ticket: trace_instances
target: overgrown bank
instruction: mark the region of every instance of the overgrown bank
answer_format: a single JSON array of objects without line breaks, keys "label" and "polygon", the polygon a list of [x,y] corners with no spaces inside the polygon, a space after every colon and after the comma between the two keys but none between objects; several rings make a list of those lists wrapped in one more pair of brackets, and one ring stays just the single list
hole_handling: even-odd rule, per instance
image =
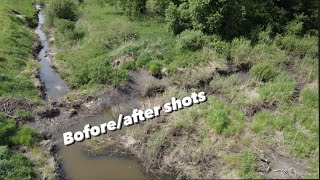
[{"label": "overgrown bank", "polygon": [[[57,49],[56,59],[61,73],[75,87],[86,90],[105,84],[119,84],[131,79],[128,72],[142,68],[146,69],[157,78],[169,77],[175,88],[170,88],[162,95],[158,95],[154,98],[147,98],[141,102],[144,109],[166,101],[172,96],[182,97],[192,91],[206,90],[209,95],[209,101],[201,107],[191,108],[150,122],[128,131],[129,148],[138,155],[145,166],[150,172],[175,174],[185,178],[260,178],[285,177],[289,178],[318,177],[319,134],[318,117],[318,66],[317,33],[315,25],[308,23],[317,13],[315,9],[302,15],[308,5],[276,4],[276,12],[291,12],[280,14],[265,14],[270,22],[241,37],[236,34],[243,33],[240,26],[237,32],[226,34],[220,31],[211,32],[209,24],[204,23],[206,18],[212,20],[216,17],[201,17],[201,8],[205,8],[210,15],[219,10],[210,9],[210,4],[174,1],[174,5],[165,6],[165,22],[161,16],[153,14],[158,1],[147,1],[141,4],[137,3],[126,6],[111,4],[100,1],[88,1],[74,2],[73,10],[76,18],[65,17],[57,14],[53,15],[52,22],[56,39],[54,44]],[[215,21],[216,28],[228,32],[221,26],[228,16],[216,14],[219,21]],[[148,88],[162,89],[161,82],[154,81]],[[173,25],[180,25],[179,35],[172,36]],[[54,3],[49,1],[47,12],[54,9]],[[251,19],[259,19],[259,12],[253,12]],[[146,8],[134,8],[144,4]],[[192,12],[197,15],[193,20]],[[283,20],[281,26],[277,20]],[[226,9],[233,4],[227,4]],[[262,11],[269,6],[263,6]],[[260,24],[250,24],[257,27]],[[166,25],[171,31],[167,31]]]},{"label": "overgrown bank", "polygon": [[34,109],[39,105],[43,105],[43,101],[39,96],[41,93],[37,91],[37,75],[38,63],[34,59],[37,54],[36,39],[33,30],[37,25],[36,10],[32,0],[24,0],[18,1],[2,0],[0,6],[0,24],[1,28],[0,33],[0,170],[0,179],[56,179],[56,165],[50,152],[41,148],[42,138],[35,130],[25,124],[33,120]]}]

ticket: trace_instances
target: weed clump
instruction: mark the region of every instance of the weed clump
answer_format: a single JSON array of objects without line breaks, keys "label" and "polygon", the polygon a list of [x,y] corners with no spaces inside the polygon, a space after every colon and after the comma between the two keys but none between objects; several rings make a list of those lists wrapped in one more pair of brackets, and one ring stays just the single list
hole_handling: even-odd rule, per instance
[{"label": "weed clump", "polygon": [[16,145],[21,145],[28,146],[30,147],[34,145],[35,140],[36,136],[36,132],[28,127],[28,126],[25,125],[19,128],[19,129],[14,136],[10,139],[13,144]]},{"label": "weed clump", "polygon": [[288,101],[292,95],[294,91],[295,87],[295,83],[292,77],[284,73],[275,78],[274,80],[260,85],[259,88],[259,94],[262,100],[267,102],[276,101]]},{"label": "weed clump", "polygon": [[261,64],[254,65],[250,70],[253,75],[260,81],[265,82],[269,81],[273,79],[278,75],[278,71],[274,69],[274,67],[269,64],[265,63],[261,63]]},{"label": "weed clump", "polygon": [[252,48],[251,46],[251,42],[248,40],[244,38],[236,38],[232,40],[230,47],[231,47],[230,54],[231,58],[233,59],[236,64],[245,63],[243,62],[248,62],[250,59],[250,53]]},{"label": "weed clump", "polygon": [[159,75],[161,72],[162,67],[161,66],[158,62],[154,61],[150,61],[147,65],[148,68],[152,75],[155,76]]},{"label": "weed clump", "polygon": [[183,31],[178,37],[177,42],[177,46],[179,49],[186,50],[195,51],[202,48],[206,42],[206,38],[207,38],[201,31],[189,30],[185,30],[187,31]]},{"label": "weed clump", "polygon": [[218,134],[222,134],[228,137],[234,135],[238,133],[242,130],[243,127],[244,115],[242,112],[230,107],[228,107],[226,103],[225,103],[221,100],[214,98],[208,100],[212,103],[210,108],[208,109],[207,120],[212,127]]},{"label": "weed clump", "polygon": [[32,147],[33,146],[35,141],[36,135],[35,131],[25,125],[20,127],[16,125],[15,121],[12,119],[7,117],[3,114],[0,114],[0,137],[1,137],[0,141],[0,145],[6,145],[10,146],[15,145],[20,145]]},{"label": "weed clump", "polygon": [[242,178],[249,179],[259,179],[261,178],[259,174],[255,171],[256,165],[257,167],[258,160],[257,156],[252,152],[250,151],[246,151],[242,154],[241,159],[241,161],[239,169],[239,174]]}]

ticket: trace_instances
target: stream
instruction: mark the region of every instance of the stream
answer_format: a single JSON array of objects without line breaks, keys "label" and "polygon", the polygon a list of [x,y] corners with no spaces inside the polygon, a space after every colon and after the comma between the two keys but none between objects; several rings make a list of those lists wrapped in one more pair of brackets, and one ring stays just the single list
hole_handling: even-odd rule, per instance
[{"label": "stream", "polygon": [[[131,157],[127,155],[122,157],[112,157],[105,155],[101,155],[93,157],[88,156],[83,150],[83,143],[78,143],[68,146],[64,146],[63,143],[62,136],[63,132],[71,131],[73,132],[82,130],[85,124],[96,125],[113,120],[114,120],[110,108],[98,114],[80,121],[70,128],[65,129],[61,129],[58,135],[58,150],[57,155],[61,158],[62,162],[63,172],[68,179],[77,180],[90,180],[125,179],[172,179],[171,177],[163,176],[158,177],[150,176],[145,173],[143,168],[135,157]],[[49,57],[46,55],[49,48],[46,35],[43,31],[44,15],[41,10],[41,7],[37,5],[36,7],[39,11],[38,17],[39,21],[39,24],[35,31],[41,42],[42,48],[38,56],[40,65],[39,73],[41,82],[45,83],[46,93],[45,100],[51,100],[56,101],[67,93],[69,89],[68,85],[63,80],[59,75],[52,67],[52,63]],[[124,134],[125,130],[114,132],[114,135]]]},{"label": "stream", "polygon": [[[48,43],[46,35],[42,30],[44,22],[44,16],[41,11],[40,11],[38,15],[39,23],[38,27],[37,27],[35,32],[38,36],[41,43],[42,48],[38,56],[40,65],[39,74],[41,82],[44,82],[45,86],[45,100],[52,99],[50,100],[56,101],[61,97],[65,95],[69,88],[66,83],[62,80],[58,73],[52,68],[53,65],[48,55]],[[41,10],[41,6],[36,6],[37,10]]]}]

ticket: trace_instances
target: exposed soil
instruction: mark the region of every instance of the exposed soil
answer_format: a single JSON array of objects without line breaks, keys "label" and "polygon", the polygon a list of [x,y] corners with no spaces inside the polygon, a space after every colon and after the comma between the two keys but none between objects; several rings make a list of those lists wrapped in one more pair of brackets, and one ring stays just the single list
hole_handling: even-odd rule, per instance
[{"label": "exposed soil", "polygon": [[239,65],[232,65],[232,64],[227,67],[227,69],[217,69],[217,72],[222,76],[229,76],[236,73],[243,72],[247,72],[251,69],[252,65],[253,64],[249,62],[247,63],[242,63]]},{"label": "exposed soil", "polygon": [[15,112],[17,110],[23,110],[30,111],[36,107],[36,104],[33,102],[27,99],[23,98],[9,98],[11,97],[7,98],[0,99],[0,112],[3,112],[7,114],[12,116]]}]

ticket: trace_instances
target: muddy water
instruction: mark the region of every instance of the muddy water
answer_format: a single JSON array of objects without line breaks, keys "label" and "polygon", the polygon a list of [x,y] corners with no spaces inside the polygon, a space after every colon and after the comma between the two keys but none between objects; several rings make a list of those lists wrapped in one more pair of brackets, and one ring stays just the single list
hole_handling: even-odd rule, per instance
[{"label": "muddy water", "polygon": [[[87,180],[91,179],[95,180],[99,180],[130,179],[145,180],[149,179],[151,180],[156,179],[160,180],[175,179],[171,176],[152,176],[145,173],[143,167],[138,163],[138,159],[134,157],[129,155],[111,156],[107,154],[101,155],[94,157],[88,155],[84,150],[84,145],[86,142],[94,140],[94,136],[92,139],[79,142],[69,146],[64,146],[62,134],[69,131],[74,132],[82,130],[86,124],[90,124],[91,126],[95,126],[107,122],[111,120],[115,120],[110,109],[108,109],[96,115],[80,121],[80,122],[70,128],[62,129],[61,130],[58,136],[58,155],[62,157],[62,161],[64,172],[67,177],[68,178],[76,180]],[[124,134],[126,129],[123,129],[120,131],[109,132],[109,136],[115,136]],[[106,136],[105,134],[100,136]]]},{"label": "muddy water", "polygon": [[[61,78],[57,72],[52,68],[52,63],[48,56],[47,55],[48,47],[48,43],[46,35],[42,30],[44,22],[44,16],[41,11],[40,11],[39,15],[38,13],[39,24],[35,32],[39,37],[40,43],[41,41],[42,48],[38,55],[40,66],[39,73],[41,82],[45,82],[46,94],[45,99],[48,100],[49,98],[54,101],[59,100],[57,99],[63,96],[64,96],[69,89],[67,85]],[[39,10],[42,10],[39,6],[35,7]]]},{"label": "muddy water", "polygon": [[[165,176],[150,176],[146,174],[136,158],[126,155],[114,157],[106,155],[102,155],[94,157],[90,157],[83,151],[84,143],[86,142],[78,143],[68,146],[64,146],[62,134],[68,131],[75,132],[83,129],[84,125],[89,124],[92,126],[107,122],[114,119],[111,110],[108,109],[100,113],[89,118],[81,120],[72,127],[65,129],[61,129],[57,135],[58,145],[58,156],[61,157],[63,170],[66,177],[73,180],[91,180],[135,179],[173,179],[173,177]],[[46,100],[50,99],[54,101],[65,95],[69,88],[52,67],[52,63],[46,55],[46,51],[48,50],[48,44],[46,36],[42,29],[44,22],[44,16],[41,11],[38,15],[39,19],[39,25],[36,30],[36,34],[38,35],[43,47],[39,53],[40,65],[40,80],[45,83],[46,91]],[[111,132],[113,136],[126,133],[124,128],[123,130],[115,132]],[[40,10],[41,9],[38,5],[36,9]],[[90,139],[94,141],[94,138]]]},{"label": "muddy water", "polygon": [[[103,155],[95,157],[89,157],[83,150],[84,145],[88,140],[68,146],[64,146],[62,140],[62,133],[68,131],[75,132],[83,129],[84,125],[89,124],[93,126],[95,125],[99,125],[110,120],[114,120],[112,114],[110,110],[106,110],[99,114],[82,121],[78,123],[74,126],[70,128],[62,130],[59,137],[60,141],[58,146],[59,150],[58,154],[62,157],[63,166],[66,176],[71,179],[80,180],[95,179],[93,180],[120,179],[150,179],[144,174],[141,166],[140,166],[135,158],[123,157],[111,157],[107,155]],[[110,132],[109,135],[113,136],[118,135],[125,132],[123,131],[119,131],[117,132]],[[90,139],[94,141],[94,138]]]}]

